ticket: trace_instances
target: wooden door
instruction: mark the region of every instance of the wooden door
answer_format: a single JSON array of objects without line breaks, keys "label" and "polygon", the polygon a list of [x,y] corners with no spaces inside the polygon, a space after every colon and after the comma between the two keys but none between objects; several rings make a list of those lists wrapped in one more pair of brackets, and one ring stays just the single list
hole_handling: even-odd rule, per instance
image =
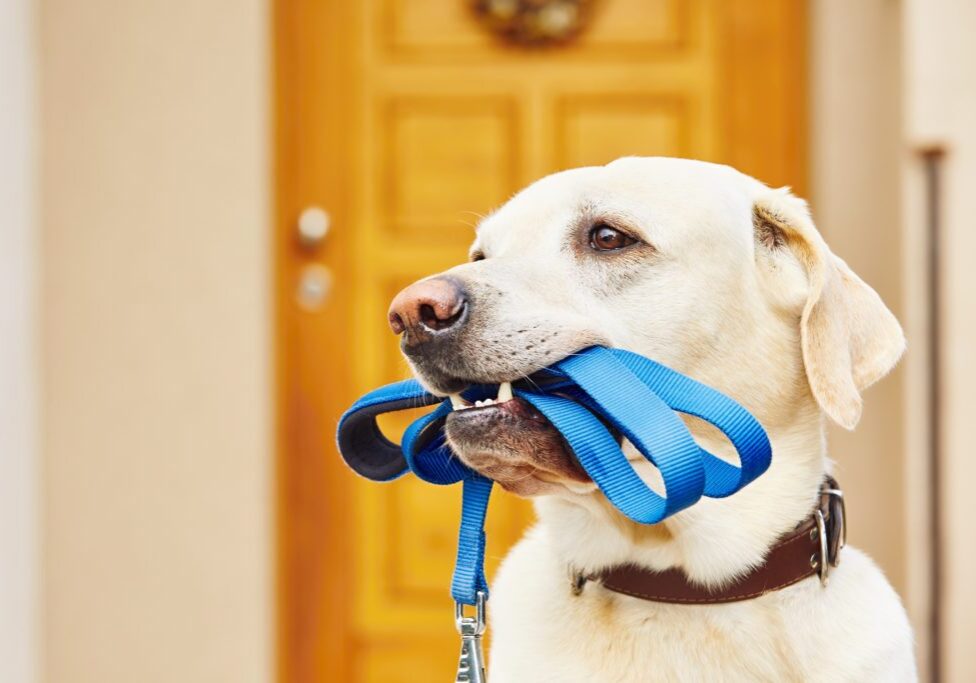
[{"label": "wooden door", "polygon": [[[597,0],[591,23],[571,44],[541,49],[507,45],[478,23],[465,0],[283,0],[276,5],[276,275],[279,432],[279,675],[287,681],[451,681],[457,648],[448,589],[453,560],[460,494],[405,478],[386,486],[361,481],[344,468],[333,445],[337,416],[359,393],[408,374],[384,317],[389,300],[404,284],[463,260],[477,219],[527,183],[560,168],[603,163],[622,155],[673,155],[729,162],[773,184],[803,186],[804,4],[793,0]],[[525,502],[499,492],[489,510],[488,575],[533,515]],[[331,217],[331,229],[320,243],[302,243],[296,236],[297,217],[308,206],[321,206]],[[406,420],[393,420],[385,428],[396,431]]]}]

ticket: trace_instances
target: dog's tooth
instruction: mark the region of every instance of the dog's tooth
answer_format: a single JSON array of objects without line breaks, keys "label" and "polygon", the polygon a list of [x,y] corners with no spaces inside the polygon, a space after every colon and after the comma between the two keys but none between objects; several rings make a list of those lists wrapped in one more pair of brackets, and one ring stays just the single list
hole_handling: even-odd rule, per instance
[{"label": "dog's tooth", "polygon": [[497,403],[504,403],[512,399],[513,396],[512,391],[512,387],[510,382],[502,382],[499,386],[497,397]]},{"label": "dog's tooth", "polygon": [[451,394],[450,399],[454,410],[461,410],[469,406],[461,396],[460,394]]}]

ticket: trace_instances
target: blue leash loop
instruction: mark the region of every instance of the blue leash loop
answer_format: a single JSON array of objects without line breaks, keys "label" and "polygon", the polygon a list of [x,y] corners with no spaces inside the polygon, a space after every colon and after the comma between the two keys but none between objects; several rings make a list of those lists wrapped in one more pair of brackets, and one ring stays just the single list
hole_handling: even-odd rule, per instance
[{"label": "blue leash loop", "polygon": [[[764,429],[752,415],[729,397],[650,359],[625,350],[594,347],[559,361],[545,370],[546,384],[517,386],[513,392],[541,412],[563,436],[581,466],[617,509],[635,522],[652,525],[697,502],[702,497],[728,497],[762,474],[771,462],[771,447]],[[442,425],[452,409],[450,400],[430,395],[413,379],[378,388],[357,400],[340,419],[337,436],[340,453],[354,471],[374,481],[390,481],[410,471],[428,483],[446,485],[463,482],[462,508],[457,557],[451,591],[457,604],[476,605],[478,592],[488,592],[483,566],[485,545],[484,523],[493,482],[464,465],[446,446]],[[722,431],[739,453],[739,466],[729,463],[704,450],[695,442],[677,412],[699,417]],[[403,434],[401,446],[392,442],[379,431],[375,418],[383,413],[434,405],[433,411],[414,421]],[[606,424],[619,431],[660,473],[665,487],[662,496],[642,482]],[[475,387],[464,394],[467,400],[493,395],[488,387]]]}]

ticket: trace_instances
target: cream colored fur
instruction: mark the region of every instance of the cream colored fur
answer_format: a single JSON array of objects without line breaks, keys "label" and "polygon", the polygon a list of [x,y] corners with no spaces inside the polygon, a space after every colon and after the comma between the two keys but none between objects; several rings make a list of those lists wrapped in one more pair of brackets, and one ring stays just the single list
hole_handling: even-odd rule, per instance
[{"label": "cream colored fur", "polygon": [[[727,500],[706,499],[655,527],[641,527],[626,520],[590,485],[559,482],[536,500],[539,522],[509,554],[494,580],[489,610],[493,637],[489,670],[492,683],[690,681],[915,681],[912,637],[903,607],[879,569],[862,552],[847,546],[825,589],[814,578],[758,599],[725,605],[677,606],[653,603],[612,593],[591,582],[578,597],[571,593],[568,571],[573,568],[587,572],[626,561],[655,568],[681,567],[694,581],[717,585],[760,563],[771,544],[810,513],[819,484],[830,467],[824,432],[825,417],[853,429],[861,413],[861,390],[884,375],[897,361],[905,345],[899,325],[875,293],[832,253],[813,225],[804,202],[726,167],[686,160],[624,158],[607,166],[559,173],[533,184],[482,223],[476,244],[489,258],[451,271],[466,281],[499,281],[522,307],[498,310],[492,329],[507,330],[506,315],[530,315],[551,327],[646,354],[731,395],[755,414],[768,431],[775,452],[769,472]],[[609,272],[567,252],[567,234],[582,205],[591,213],[617,216],[656,250],[648,264],[629,265],[618,283]],[[711,428],[689,419],[695,439],[715,454],[734,459],[734,450]],[[644,477],[654,483],[656,473],[638,454],[629,453]]]}]

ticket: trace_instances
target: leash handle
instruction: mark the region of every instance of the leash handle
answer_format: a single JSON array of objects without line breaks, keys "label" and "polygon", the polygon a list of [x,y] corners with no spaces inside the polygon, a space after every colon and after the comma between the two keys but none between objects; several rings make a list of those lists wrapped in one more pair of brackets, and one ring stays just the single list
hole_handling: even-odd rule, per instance
[{"label": "leash handle", "polygon": [[390,481],[403,475],[408,469],[407,461],[400,446],[392,442],[383,435],[376,421],[380,414],[431,405],[443,400],[430,394],[415,380],[406,380],[378,388],[357,400],[341,417],[337,430],[337,443],[339,452],[348,465],[359,474],[374,481]]}]

